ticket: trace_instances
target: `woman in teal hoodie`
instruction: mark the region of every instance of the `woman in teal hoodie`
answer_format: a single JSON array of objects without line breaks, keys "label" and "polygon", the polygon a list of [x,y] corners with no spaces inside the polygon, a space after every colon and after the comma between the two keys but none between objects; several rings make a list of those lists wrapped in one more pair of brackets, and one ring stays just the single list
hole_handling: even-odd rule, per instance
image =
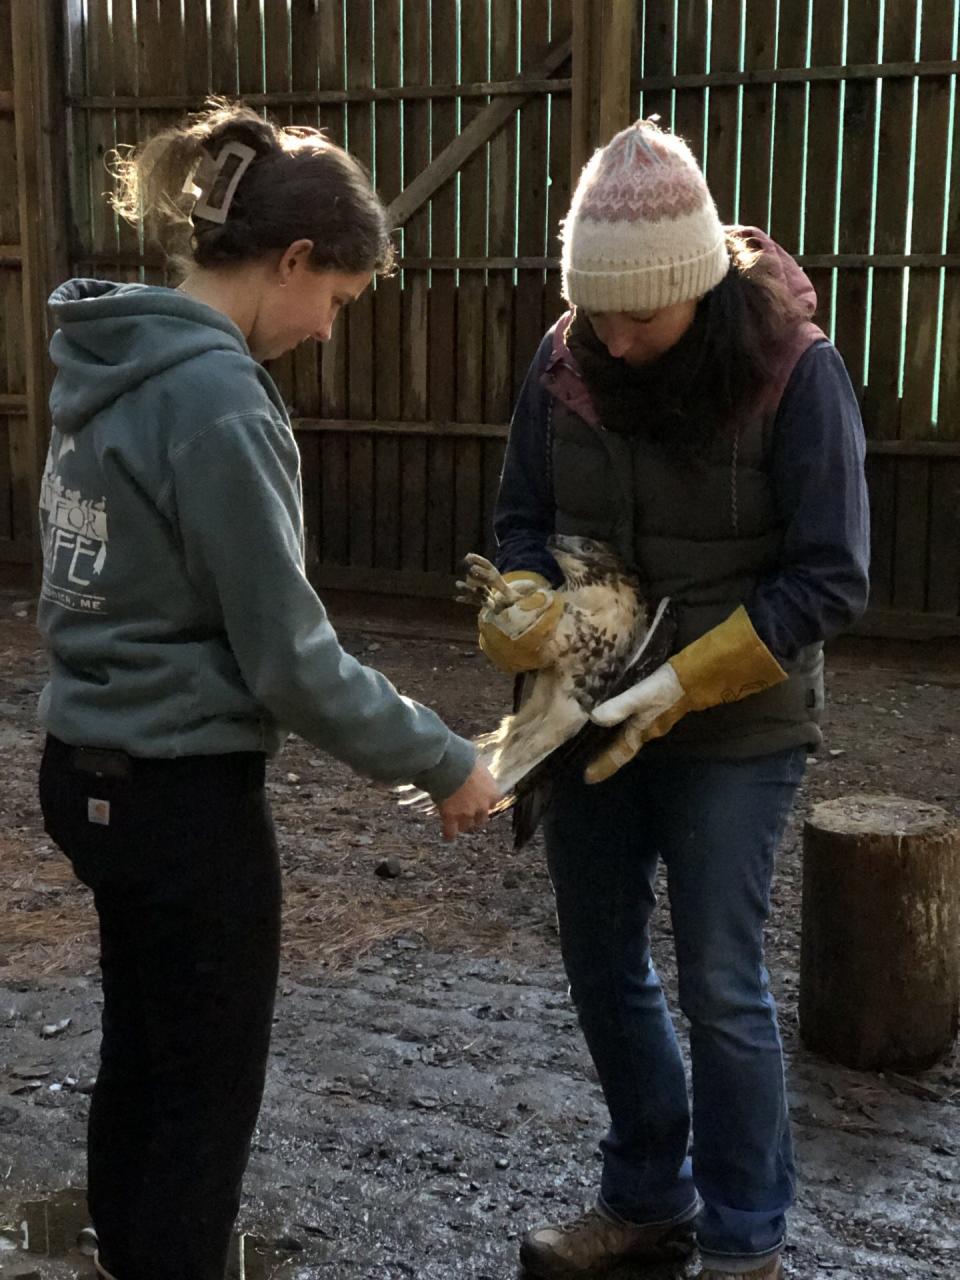
[{"label": "woman in teal hoodie", "polygon": [[53,431],[40,499],[45,568],[38,620],[50,652],[51,676],[40,702],[47,738],[39,784],[45,827],[93,891],[100,920],[104,1002],[101,1065],[91,1105],[88,1145],[89,1204],[99,1241],[98,1267],[119,1280],[167,1280],[175,1240],[178,1280],[221,1280],[263,1086],[278,964],[280,891],[276,843],[264,791],[265,759],[292,730],[375,780],[412,783],[435,798],[446,838],[484,823],[497,791],[470,744],[343,651],[304,572],[299,459],[288,416],[276,386],[260,364],[309,339],[325,341],[340,313],[392,260],[385,212],[360,165],[317,132],[279,129],[245,108],[219,103],[120,162],[117,208],[128,217],[158,209],[188,230],[190,266],[179,289],[73,279],[53,293]]}]

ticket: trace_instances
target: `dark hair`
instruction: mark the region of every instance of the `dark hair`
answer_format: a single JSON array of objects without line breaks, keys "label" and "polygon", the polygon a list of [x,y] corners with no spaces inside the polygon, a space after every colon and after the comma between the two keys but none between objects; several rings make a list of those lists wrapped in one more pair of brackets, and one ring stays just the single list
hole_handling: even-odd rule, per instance
[{"label": "dark hair", "polygon": [[[284,249],[299,238],[314,241],[309,263],[315,268],[387,274],[394,260],[387,213],[362,165],[318,130],[299,126],[281,128],[242,104],[214,98],[184,122],[155,135],[139,148],[113,152],[111,169],[118,185],[111,205],[128,221],[159,219],[170,224],[177,240],[173,255],[207,268],[253,261],[271,250]],[[195,197],[183,193],[183,185],[201,159],[215,160],[226,143],[239,142],[257,153],[238,183],[224,223],[191,215]],[[213,192],[205,193],[216,208],[231,175],[225,165]]]},{"label": "dark hair", "polygon": [[[577,357],[581,358],[581,346],[590,350],[584,371],[589,384],[598,392],[605,424],[613,430],[641,431],[679,460],[687,462],[701,458],[717,434],[733,432],[740,416],[758,406],[776,374],[782,347],[799,324],[809,318],[804,304],[793,295],[777,269],[774,256],[751,248],[747,240],[733,231],[726,233],[730,267],[725,278],[699,301],[692,325],[677,343],[652,364],[632,368],[612,358],[595,336],[584,337],[585,326],[576,324]],[[644,405],[642,416],[636,413],[637,402]]]}]

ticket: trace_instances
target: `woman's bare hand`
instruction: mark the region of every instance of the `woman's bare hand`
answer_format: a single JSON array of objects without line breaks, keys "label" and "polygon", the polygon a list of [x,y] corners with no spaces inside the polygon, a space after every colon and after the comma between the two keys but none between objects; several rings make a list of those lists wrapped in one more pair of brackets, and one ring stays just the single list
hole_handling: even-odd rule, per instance
[{"label": "woman's bare hand", "polygon": [[459,834],[476,830],[487,822],[490,809],[500,798],[500,793],[492,776],[484,764],[477,762],[472,772],[458,790],[446,799],[436,803],[441,820],[444,840],[452,840]]}]

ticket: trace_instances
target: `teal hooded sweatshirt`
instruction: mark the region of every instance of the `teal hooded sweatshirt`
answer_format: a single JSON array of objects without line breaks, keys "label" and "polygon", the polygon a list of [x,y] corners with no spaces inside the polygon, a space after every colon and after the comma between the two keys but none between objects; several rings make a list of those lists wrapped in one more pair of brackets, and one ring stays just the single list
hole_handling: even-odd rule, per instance
[{"label": "teal hooded sweatshirt", "polygon": [[49,302],[56,329],[50,349],[57,372],[51,396],[53,431],[40,495],[44,570],[38,621],[51,655],[51,676],[39,703],[46,730],[69,744],[118,748],[138,757],[174,757],[243,751],[276,751],[286,731],[295,732],[370,777],[387,782],[410,781],[442,800],[463,784],[474,763],[474,746],[451,732],[432,711],[400,695],[385,677],[346,654],[305,574],[299,456],[286,410],[273,380],[251,356],[242,333],[226,316],[171,289],[76,279],[56,289]]}]

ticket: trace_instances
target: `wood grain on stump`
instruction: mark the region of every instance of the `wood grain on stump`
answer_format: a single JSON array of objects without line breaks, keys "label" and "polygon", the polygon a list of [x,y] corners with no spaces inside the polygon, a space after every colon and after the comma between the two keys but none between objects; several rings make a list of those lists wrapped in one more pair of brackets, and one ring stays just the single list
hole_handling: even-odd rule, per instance
[{"label": "wood grain on stump", "polygon": [[817,805],[805,825],[799,1011],[801,1037],[811,1049],[857,1069],[921,1069],[947,1053],[957,1034],[960,997],[960,828],[940,806],[894,796],[852,795]]}]

